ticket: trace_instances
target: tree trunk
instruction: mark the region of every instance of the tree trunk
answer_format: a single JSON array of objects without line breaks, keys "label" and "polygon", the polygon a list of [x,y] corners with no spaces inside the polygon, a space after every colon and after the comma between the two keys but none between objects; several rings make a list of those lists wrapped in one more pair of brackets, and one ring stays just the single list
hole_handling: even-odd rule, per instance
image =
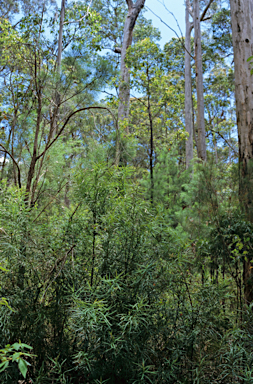
[{"label": "tree trunk", "polygon": [[65,0],[62,0],[61,5],[60,23],[59,30],[58,45],[58,49],[57,62],[56,64],[58,72],[60,72],[61,63],[62,57],[62,45],[63,31],[63,27],[65,15]]},{"label": "tree trunk", "polygon": [[38,148],[38,143],[42,113],[42,101],[41,99],[42,95],[41,88],[37,94],[38,96],[37,121],[36,122],[36,127],[34,140],[33,147],[33,152],[31,161],[28,172],[26,187],[26,192],[25,201],[27,205],[29,202],[30,195],[32,186],[32,182],[34,177],[36,164],[38,159],[37,160]]},{"label": "tree trunk", "polygon": [[150,150],[149,154],[150,166],[150,180],[151,184],[150,193],[150,200],[152,205],[154,201],[154,186],[153,167],[153,161],[154,149],[153,130],[153,119],[151,111],[150,96],[150,91],[149,82],[150,84],[149,71],[147,67],[148,88],[148,110],[150,129]]},{"label": "tree trunk", "polygon": [[[62,0],[61,4],[60,23],[59,27],[58,46],[58,51],[56,63],[56,70],[59,76],[60,76],[61,71],[62,51],[63,30],[64,21],[65,15],[65,0]],[[59,92],[56,88],[55,95],[55,105],[53,109],[51,128],[50,136],[55,137],[57,133],[57,122],[59,119],[59,108],[61,100],[61,97]]]},{"label": "tree trunk", "polygon": [[189,20],[189,10],[186,4],[185,15],[186,26],[185,41],[185,127],[187,134],[188,132],[188,137],[186,141],[186,168],[190,168],[189,167],[193,158],[193,130],[192,107],[192,98],[191,75],[191,58],[190,54],[191,50],[191,35],[192,25]]},{"label": "tree trunk", "polygon": [[[235,76],[235,87],[236,109],[238,133],[239,153],[240,182],[239,191],[240,200],[246,212],[248,220],[253,221],[253,78],[250,73],[250,66],[247,60],[253,53],[253,4],[252,0],[230,0],[231,8],[232,31],[234,54]],[[245,300],[249,305],[253,300],[253,265],[251,262],[252,258],[249,257],[244,263],[244,286]]]},{"label": "tree trunk", "polygon": [[[121,122],[128,118],[129,114],[130,94],[130,78],[128,68],[126,67],[125,60],[128,47],[132,45],[132,37],[133,31],[135,24],[140,12],[144,5],[145,0],[137,0],[134,4],[132,0],[126,0],[128,7],[128,13],[125,21],[123,38],[123,42],[121,50],[120,80],[119,91],[118,121]],[[126,127],[127,133],[128,131],[128,127]]]},{"label": "tree trunk", "polygon": [[205,131],[204,108],[204,101],[203,78],[202,56],[201,41],[200,17],[199,12],[199,0],[194,0],[194,34],[195,56],[196,77],[197,99],[197,118],[198,140],[198,144],[199,156],[204,162],[206,159],[206,154]]}]

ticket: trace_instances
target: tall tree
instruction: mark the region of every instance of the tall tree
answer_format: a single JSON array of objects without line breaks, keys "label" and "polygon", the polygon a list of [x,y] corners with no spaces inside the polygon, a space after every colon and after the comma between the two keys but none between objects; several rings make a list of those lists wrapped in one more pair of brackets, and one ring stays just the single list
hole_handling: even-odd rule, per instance
[{"label": "tall tree", "polygon": [[60,71],[61,62],[62,58],[62,50],[63,32],[63,28],[65,13],[65,0],[62,0],[61,5],[60,22],[59,30],[58,45],[57,65],[57,70]]},{"label": "tall tree", "polygon": [[198,140],[198,146],[199,156],[204,162],[206,159],[206,154],[205,131],[204,106],[203,76],[202,56],[201,41],[200,16],[199,5],[199,0],[194,0],[194,35],[195,57],[196,83],[197,95],[197,118]]},{"label": "tall tree", "polygon": [[[186,25],[185,48],[185,117],[186,131],[190,134],[186,146],[186,167],[188,168],[189,164],[193,157],[193,122],[192,115],[191,78],[191,74],[190,51],[191,47],[190,42],[192,28],[194,27],[195,66],[197,98],[197,120],[198,140],[197,145],[198,153],[198,157],[205,161],[206,159],[205,125],[204,112],[204,100],[203,77],[202,52],[201,43],[201,32],[200,23],[210,18],[211,17],[206,18],[206,14],[214,0],[209,0],[200,17],[200,7],[199,0],[194,0],[194,10],[192,8],[189,0],[186,0]],[[193,23],[190,23],[189,19],[189,15],[191,15],[193,19]]]},{"label": "tall tree", "polygon": [[190,167],[190,163],[193,158],[193,130],[192,107],[192,95],[191,72],[191,32],[193,25],[189,19],[190,14],[189,13],[189,4],[186,4],[185,13],[186,30],[185,35],[185,127],[186,131],[189,135],[186,141],[186,168]]},{"label": "tall tree", "polygon": [[120,78],[119,93],[118,121],[122,121],[128,118],[129,113],[130,93],[130,78],[128,69],[125,62],[127,50],[132,43],[133,32],[136,21],[145,3],[145,0],[136,0],[135,4],[132,0],[126,0],[128,8],[128,13],[125,21],[123,37],[123,42],[121,50]]},{"label": "tall tree", "polygon": [[[60,75],[61,69],[62,53],[63,33],[63,29],[65,14],[65,0],[62,0],[61,4],[60,21],[59,27],[58,46],[58,50],[56,64],[56,69],[59,75]],[[61,97],[59,91],[56,89],[55,99],[54,103],[55,105],[53,109],[54,109],[52,122],[51,127],[51,133],[54,138],[57,132],[57,123],[59,111],[60,101],[61,103]]]},{"label": "tall tree", "polygon": [[[236,109],[238,133],[239,151],[240,183],[239,193],[241,201],[245,209],[248,219],[253,223],[253,130],[253,78],[250,72],[250,65],[247,61],[253,52],[253,4],[251,0],[230,0],[231,9],[232,31],[234,54],[235,78],[235,87]],[[253,276],[251,258],[244,261],[244,275],[245,299],[247,303],[253,302],[253,284],[252,286]]]}]

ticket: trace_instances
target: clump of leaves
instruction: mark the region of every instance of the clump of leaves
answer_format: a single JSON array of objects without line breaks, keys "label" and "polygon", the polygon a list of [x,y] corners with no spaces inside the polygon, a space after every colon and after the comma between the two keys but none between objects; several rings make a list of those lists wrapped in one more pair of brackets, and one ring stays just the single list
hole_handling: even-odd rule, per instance
[{"label": "clump of leaves", "polygon": [[26,350],[30,350],[33,348],[32,347],[19,341],[17,344],[17,342],[11,345],[9,344],[4,347],[6,348],[1,349],[0,352],[0,372],[2,372],[6,369],[8,368],[9,364],[14,362],[18,364],[19,371],[20,371],[24,378],[26,378],[27,371],[28,367],[30,364],[26,359],[31,357],[33,356],[29,353],[24,351]]}]

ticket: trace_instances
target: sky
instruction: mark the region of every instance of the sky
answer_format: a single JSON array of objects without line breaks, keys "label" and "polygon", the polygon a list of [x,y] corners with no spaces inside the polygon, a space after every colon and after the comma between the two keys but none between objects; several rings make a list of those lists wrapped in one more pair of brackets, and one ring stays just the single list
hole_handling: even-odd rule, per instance
[{"label": "sky", "polygon": [[[181,33],[178,27],[176,22],[173,17],[165,8],[162,3],[164,2],[165,5],[170,12],[172,12],[177,20],[180,27],[183,35],[185,34],[185,13],[184,0],[146,0],[145,5],[149,8],[167,24],[176,31],[179,36],[181,36]],[[160,42],[161,46],[163,47],[165,43],[169,41],[172,37],[176,37],[176,34],[174,33],[166,26],[151,12],[148,9],[145,13],[145,17],[152,20],[153,25],[158,28],[161,32],[162,38]]]}]

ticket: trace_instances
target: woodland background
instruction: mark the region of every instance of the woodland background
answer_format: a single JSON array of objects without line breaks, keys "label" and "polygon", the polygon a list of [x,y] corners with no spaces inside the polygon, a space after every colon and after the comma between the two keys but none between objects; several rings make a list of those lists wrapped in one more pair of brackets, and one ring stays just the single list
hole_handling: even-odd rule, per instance
[{"label": "woodland background", "polygon": [[[164,383],[168,384],[253,383],[253,288],[252,271],[253,245],[253,177],[252,169],[253,147],[253,80],[251,66],[253,51],[253,9],[251,0],[187,0],[185,4],[185,31],[160,47],[161,33],[145,16],[145,0],[118,0],[68,1],[0,0],[0,309],[0,382],[8,384],[104,383],[117,384]],[[165,1],[163,21],[169,29],[170,1]]]}]

